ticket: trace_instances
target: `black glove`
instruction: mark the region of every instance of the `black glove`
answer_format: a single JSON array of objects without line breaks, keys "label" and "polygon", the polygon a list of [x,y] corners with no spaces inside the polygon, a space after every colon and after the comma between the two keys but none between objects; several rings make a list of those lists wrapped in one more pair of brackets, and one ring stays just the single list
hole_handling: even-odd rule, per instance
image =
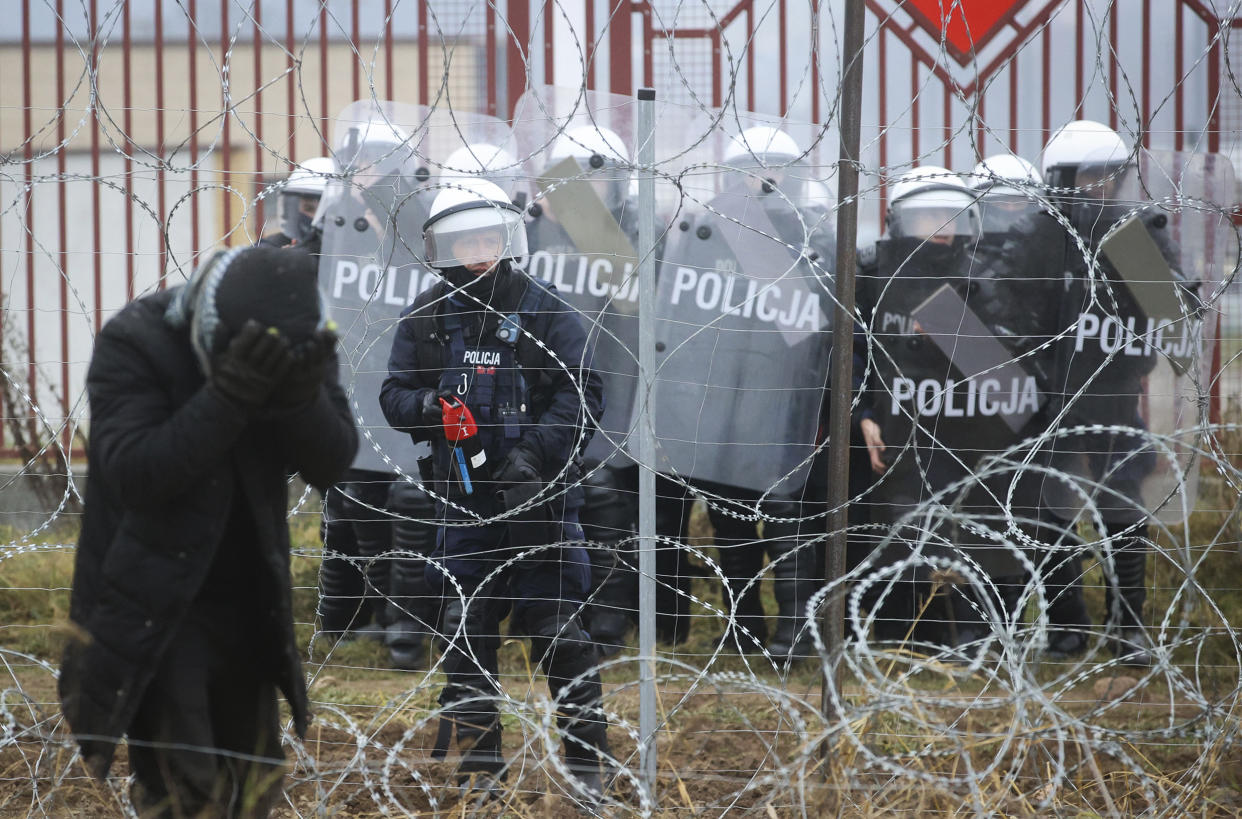
[{"label": "black glove", "polygon": [[424,426],[437,426],[443,424],[443,407],[440,402],[440,398],[447,398],[453,394],[448,390],[437,390],[430,388],[424,388],[421,392],[420,402],[421,406],[421,414]]},{"label": "black glove", "polygon": [[534,453],[530,447],[519,442],[497,466],[493,472],[493,479],[500,484],[541,484],[542,460]]},{"label": "black glove", "polygon": [[324,382],[327,367],[333,356],[337,339],[335,333],[328,329],[321,329],[310,338],[290,350],[292,362],[290,368],[273,393],[273,404],[282,407],[298,407],[312,402],[317,396]]},{"label": "black glove", "polygon": [[213,361],[210,382],[211,386],[227,399],[250,411],[264,405],[272,395],[278,383],[285,377],[294,362],[288,341],[277,333],[266,329],[253,319],[248,321],[231,341],[225,351],[217,355]]}]

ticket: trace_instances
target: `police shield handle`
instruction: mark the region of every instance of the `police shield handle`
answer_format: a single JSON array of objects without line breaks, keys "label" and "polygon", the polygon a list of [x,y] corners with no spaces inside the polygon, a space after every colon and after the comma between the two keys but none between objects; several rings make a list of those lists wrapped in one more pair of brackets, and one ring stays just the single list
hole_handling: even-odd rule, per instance
[{"label": "police shield handle", "polygon": [[[622,287],[625,271],[637,270],[637,253],[614,216],[602,200],[575,158],[567,157],[545,171],[537,180],[542,196],[551,207],[555,219],[562,227],[575,245],[592,263],[598,258],[607,258],[610,263],[600,276],[601,280],[618,288]],[[616,298],[613,303],[619,312],[636,313],[637,301]]]},{"label": "police shield handle", "polygon": [[1121,276],[1128,290],[1147,317],[1146,325],[1127,329],[1144,337],[1145,344],[1167,353],[1180,370],[1184,370],[1193,356],[1187,345],[1170,343],[1185,334],[1186,323],[1191,320],[1178,296],[1177,289],[1181,284],[1138,214],[1133,214],[1101,243],[1101,252]]},{"label": "police shield handle", "polygon": [[[967,415],[998,415],[1014,433],[1018,433],[1037,410],[1042,400],[1032,375],[1012,359],[1012,355],[961,297],[951,285],[945,283],[911,311],[911,315],[918,327],[942,352],[960,376],[969,380],[962,412]],[[944,389],[945,401],[949,399],[957,385],[946,385]]]}]

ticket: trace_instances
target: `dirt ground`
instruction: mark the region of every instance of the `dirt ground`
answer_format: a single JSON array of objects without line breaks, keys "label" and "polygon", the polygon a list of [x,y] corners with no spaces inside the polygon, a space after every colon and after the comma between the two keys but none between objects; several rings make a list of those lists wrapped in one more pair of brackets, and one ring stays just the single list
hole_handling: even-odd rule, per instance
[{"label": "dirt ground", "polygon": [[[658,689],[664,721],[659,748],[658,816],[882,816],[893,812],[1024,815],[1242,815],[1242,752],[1193,736],[1206,718],[1201,707],[1160,694],[1152,685],[1141,695],[1124,696],[1128,683],[1113,676],[1064,690],[1063,707],[1099,735],[1062,737],[1027,714],[1020,730],[1010,730],[1019,716],[985,687],[930,679],[922,683],[928,702],[919,727],[900,718],[909,708],[873,709],[847,723],[853,742],[842,729],[826,735],[819,714],[819,675],[812,667],[759,691],[753,681],[733,671],[700,677],[695,685],[666,681]],[[431,713],[438,677],[332,665],[316,677],[310,691],[318,713],[305,742],[285,751],[294,762],[286,782],[287,801],[276,816],[493,816],[582,817],[574,791],[547,758],[554,752],[537,726],[542,681],[512,679],[506,693],[525,708],[504,709],[506,751],[513,762],[504,793],[491,801],[463,800],[454,787],[454,752],[441,762],[430,758],[437,723]],[[90,781],[74,757],[55,706],[54,679],[44,668],[11,669],[23,692],[5,691],[5,731],[0,756],[0,816],[122,816],[127,759],[123,745],[107,785]],[[606,686],[606,706],[613,714],[612,753],[624,765],[598,814],[616,816],[643,814],[637,755],[638,693],[627,667],[620,666]],[[926,735],[926,724],[955,725],[967,742]],[[1183,738],[1158,736],[1170,720],[1190,726]],[[1124,728],[1131,739],[1109,745],[1100,738],[1110,728]],[[970,770],[985,771],[991,765],[996,773],[971,779]],[[847,700],[858,700],[861,692],[847,688]]]}]

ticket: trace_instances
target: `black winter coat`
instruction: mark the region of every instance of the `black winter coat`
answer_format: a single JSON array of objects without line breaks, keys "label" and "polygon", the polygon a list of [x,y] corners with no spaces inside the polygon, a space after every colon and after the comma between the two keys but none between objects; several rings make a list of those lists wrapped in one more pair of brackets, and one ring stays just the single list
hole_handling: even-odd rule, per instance
[{"label": "black winter coat", "polygon": [[313,404],[284,413],[277,421],[249,421],[242,410],[207,388],[186,332],[168,325],[164,314],[176,289],[135,300],[104,326],[97,339],[86,379],[92,417],[85,513],[76,558],[70,615],[77,632],[66,647],[59,682],[63,710],[90,770],[101,778],[108,772],[118,738],[126,732],[164,652],[208,574],[229,518],[232,499],[245,499],[261,564],[268,568],[267,622],[239,639],[262,640],[270,645],[272,679],[288,698],[299,736],[308,723],[307,695],[293,629],[289,567],[289,534],[286,520],[288,476],[295,472],[322,491],[338,480],[352,462],[358,437],[334,366]]}]

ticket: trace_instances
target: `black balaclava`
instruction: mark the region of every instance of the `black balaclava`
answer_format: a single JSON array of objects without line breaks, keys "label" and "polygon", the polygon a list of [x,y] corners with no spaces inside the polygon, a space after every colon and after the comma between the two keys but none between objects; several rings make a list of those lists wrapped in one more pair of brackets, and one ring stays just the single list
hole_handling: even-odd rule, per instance
[{"label": "black balaclava", "polygon": [[485,304],[491,304],[496,295],[504,293],[512,275],[510,260],[502,259],[495,269],[486,275],[479,276],[462,266],[457,266],[441,269],[440,273],[454,289],[459,289],[465,297],[464,302],[471,303],[476,299]]}]

